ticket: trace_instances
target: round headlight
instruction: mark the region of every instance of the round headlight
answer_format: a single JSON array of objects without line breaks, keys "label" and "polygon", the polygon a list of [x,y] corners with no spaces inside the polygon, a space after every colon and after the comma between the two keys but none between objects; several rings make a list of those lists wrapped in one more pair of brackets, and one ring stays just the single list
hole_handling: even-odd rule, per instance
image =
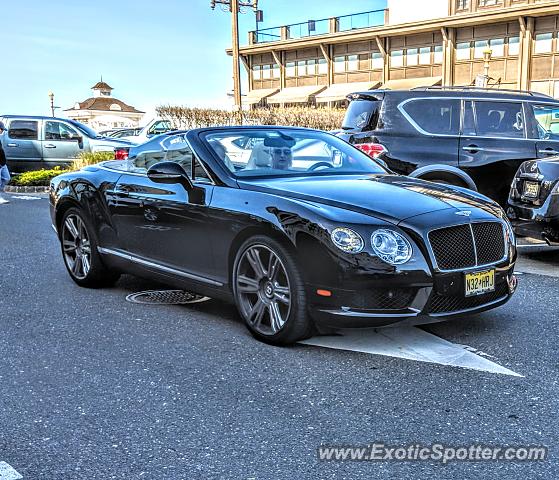
[{"label": "round headlight", "polygon": [[384,261],[393,265],[402,264],[408,261],[412,255],[412,247],[406,238],[400,234],[392,230],[386,229],[379,229],[374,232],[371,237],[371,242],[374,252]]},{"label": "round headlight", "polygon": [[340,249],[345,252],[350,253],[358,253],[362,251],[364,247],[364,242],[362,237],[356,232],[348,228],[337,228],[332,231],[331,235],[331,239],[334,244]]}]

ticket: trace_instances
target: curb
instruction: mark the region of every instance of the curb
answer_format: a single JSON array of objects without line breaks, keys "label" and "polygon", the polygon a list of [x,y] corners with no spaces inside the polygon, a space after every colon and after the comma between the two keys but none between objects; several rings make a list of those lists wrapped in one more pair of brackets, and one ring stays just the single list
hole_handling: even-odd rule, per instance
[{"label": "curb", "polygon": [[46,186],[11,186],[9,185],[5,187],[5,193],[48,193],[50,187]]}]

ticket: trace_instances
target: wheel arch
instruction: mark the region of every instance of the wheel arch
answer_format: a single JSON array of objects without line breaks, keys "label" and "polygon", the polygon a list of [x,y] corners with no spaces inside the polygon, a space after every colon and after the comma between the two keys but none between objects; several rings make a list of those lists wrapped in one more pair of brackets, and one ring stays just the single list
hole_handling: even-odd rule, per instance
[{"label": "wheel arch", "polygon": [[460,186],[468,188],[474,191],[478,191],[475,181],[467,173],[460,169],[450,165],[441,165],[438,164],[434,165],[428,165],[417,169],[410,173],[409,177],[432,181],[439,180],[446,180],[452,182],[458,180],[461,184]]},{"label": "wheel arch", "polygon": [[72,207],[79,208],[81,207],[78,201],[71,197],[64,197],[58,201],[56,208],[55,215],[55,224],[57,231],[58,236],[60,237],[61,225],[64,214]]}]

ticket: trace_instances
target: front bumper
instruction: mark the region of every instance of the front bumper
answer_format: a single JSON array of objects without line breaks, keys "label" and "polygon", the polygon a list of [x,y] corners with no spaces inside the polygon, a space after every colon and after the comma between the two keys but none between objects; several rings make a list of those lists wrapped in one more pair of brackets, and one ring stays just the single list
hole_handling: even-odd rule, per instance
[{"label": "front bumper", "polygon": [[404,284],[400,286],[392,284],[387,288],[385,282],[378,282],[376,286],[357,291],[333,290],[331,297],[317,299],[316,290],[308,292],[314,300],[310,313],[318,328],[342,328],[377,327],[396,324],[401,325],[424,324],[442,321],[452,317],[468,314],[475,314],[498,307],[508,302],[516,289],[517,281],[514,275],[514,263],[507,264],[493,267],[495,271],[495,291],[472,297],[465,297],[464,272],[455,272],[435,275],[429,284],[416,285]]}]

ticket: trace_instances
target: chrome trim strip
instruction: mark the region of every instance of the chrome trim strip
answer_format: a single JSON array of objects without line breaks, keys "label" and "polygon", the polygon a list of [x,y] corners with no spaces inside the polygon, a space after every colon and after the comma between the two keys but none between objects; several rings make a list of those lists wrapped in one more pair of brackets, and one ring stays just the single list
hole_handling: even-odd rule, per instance
[{"label": "chrome trim strip", "polygon": [[470,229],[470,233],[471,233],[474,250],[475,263],[477,267],[479,261],[478,256],[477,248],[477,244],[475,239],[475,235],[473,230],[472,223],[469,224]]},{"label": "chrome trim strip", "polygon": [[378,311],[378,314],[372,311],[362,310],[363,311],[347,309],[343,307],[340,309],[319,309],[318,312],[339,316],[365,318],[404,318],[415,317],[419,315],[420,311],[416,309],[412,308],[401,310],[397,313],[388,313],[390,310],[382,311]]},{"label": "chrome trim strip", "polygon": [[[507,243],[506,226],[504,222],[500,220],[479,220],[465,224],[458,224],[439,227],[428,231],[425,237],[426,242],[425,242],[433,263],[434,269],[440,272],[448,273],[457,272],[464,272],[486,268],[495,266],[508,259],[508,255],[509,249]],[[476,265],[472,267],[469,267],[447,270],[439,268],[436,257],[432,248],[429,236],[432,232],[443,229],[461,226],[462,225],[469,225],[474,241],[474,245],[476,261]],[[503,231],[504,247],[504,255],[500,260],[486,264],[481,265],[477,265],[478,260],[477,257],[477,250],[475,242],[475,237],[473,234],[473,229],[472,224],[476,223],[500,223]]]},{"label": "chrome trim strip", "polygon": [[113,255],[144,266],[155,268],[162,271],[194,280],[221,287],[224,284],[210,279],[186,272],[172,268],[150,261],[142,259],[129,253],[101,247],[98,247],[99,253]]}]

